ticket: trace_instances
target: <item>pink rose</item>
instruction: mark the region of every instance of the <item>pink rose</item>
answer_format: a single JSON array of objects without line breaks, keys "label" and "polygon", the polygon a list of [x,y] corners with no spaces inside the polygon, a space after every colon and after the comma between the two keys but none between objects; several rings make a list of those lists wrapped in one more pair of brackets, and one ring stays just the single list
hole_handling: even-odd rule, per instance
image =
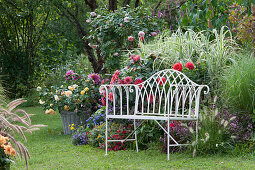
[{"label": "pink rose", "polygon": [[95,17],[96,15],[96,13],[94,12],[92,12],[90,13],[92,17]]},{"label": "pink rose", "polygon": [[86,20],[87,23],[91,23],[93,21],[89,19]]},{"label": "pink rose", "polygon": [[138,33],[139,37],[144,37],[145,35],[146,34],[142,31],[141,31]]},{"label": "pink rose", "polygon": [[152,35],[150,36],[154,36],[153,37],[158,35],[156,34],[158,33],[154,32],[149,33]]},{"label": "pink rose", "polygon": [[129,17],[125,17],[124,20],[124,22],[129,22]]},{"label": "pink rose", "polygon": [[128,39],[131,43],[134,39],[134,37],[130,36],[128,36]]},{"label": "pink rose", "polygon": [[109,100],[112,101],[113,101],[113,93],[111,91],[109,94]]}]

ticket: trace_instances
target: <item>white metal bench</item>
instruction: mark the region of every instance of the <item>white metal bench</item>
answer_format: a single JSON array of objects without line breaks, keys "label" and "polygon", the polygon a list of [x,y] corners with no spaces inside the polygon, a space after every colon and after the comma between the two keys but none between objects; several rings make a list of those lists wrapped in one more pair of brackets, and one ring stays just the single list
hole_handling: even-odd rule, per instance
[{"label": "white metal bench", "polygon": [[[199,138],[197,137],[198,125],[199,105],[201,92],[204,87],[207,88],[204,94],[209,93],[209,87],[206,85],[199,85],[190,80],[188,77],[181,72],[171,69],[167,69],[158,72],[140,84],[135,85],[133,84],[109,85],[102,85],[100,88],[101,93],[104,93],[106,97],[106,127],[105,136],[106,156],[108,149],[107,142],[128,141],[136,141],[136,149],[138,153],[137,135],[136,131],[138,127],[136,127],[136,120],[155,120],[157,123],[164,131],[167,135],[167,147],[168,161],[169,159],[169,146],[175,146],[188,145],[186,144],[179,144],[170,134],[169,124],[171,120],[181,120],[196,121],[196,140]],[[134,130],[126,139],[120,140],[108,140],[108,119],[130,119],[134,120]],[[166,121],[168,125],[166,130],[160,123],[159,120]],[[129,137],[134,134],[134,139],[129,139]],[[170,145],[170,139],[175,143]],[[111,107],[111,112],[107,111]]]}]

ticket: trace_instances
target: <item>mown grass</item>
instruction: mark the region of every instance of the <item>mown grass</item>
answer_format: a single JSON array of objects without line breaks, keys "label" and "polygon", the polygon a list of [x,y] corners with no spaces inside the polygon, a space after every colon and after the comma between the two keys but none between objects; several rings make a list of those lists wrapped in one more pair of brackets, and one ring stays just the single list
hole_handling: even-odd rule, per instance
[{"label": "mown grass", "polygon": [[[35,114],[32,118],[33,124],[44,124],[49,126],[47,127],[35,132],[31,135],[27,135],[28,142],[25,144],[29,150],[32,158],[29,161],[29,169],[255,169],[255,155],[246,157],[235,157],[228,155],[216,155],[192,158],[193,155],[176,153],[170,155],[170,161],[167,161],[167,156],[158,150],[146,150],[138,152],[138,153],[132,150],[128,151],[109,152],[108,157],[104,156],[104,151],[97,148],[92,147],[88,145],[84,146],[75,146],[71,144],[71,135],[62,135],[62,127],[60,115],[58,114],[54,116],[44,114],[43,110],[39,107],[30,107],[24,109],[29,113]],[[15,160],[17,164],[12,164],[11,169],[26,169],[24,161]]]}]

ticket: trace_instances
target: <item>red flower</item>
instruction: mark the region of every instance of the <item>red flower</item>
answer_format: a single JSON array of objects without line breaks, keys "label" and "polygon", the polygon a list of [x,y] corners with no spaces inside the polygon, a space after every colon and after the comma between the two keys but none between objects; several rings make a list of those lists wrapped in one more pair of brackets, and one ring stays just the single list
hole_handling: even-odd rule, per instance
[{"label": "red flower", "polygon": [[126,84],[131,84],[132,82],[132,78],[128,76],[129,77],[125,77],[125,80],[124,80]]},{"label": "red flower", "polygon": [[130,55],[131,59],[134,59],[135,57],[135,55]]},{"label": "red flower", "polygon": [[144,37],[142,36],[140,37],[139,38],[140,41],[144,41]]},{"label": "red flower", "polygon": [[113,101],[113,93],[111,91],[109,94],[109,100]]},{"label": "red flower", "polygon": [[178,71],[182,71],[183,68],[181,63],[176,63],[173,65],[173,69]]},{"label": "red flower", "polygon": [[161,85],[165,84],[166,80],[165,77],[159,77],[158,80],[159,85]]},{"label": "red flower", "polygon": [[119,84],[125,84],[125,81],[121,79],[119,80]]},{"label": "red flower", "polygon": [[[142,83],[144,81],[141,79],[136,79],[134,83],[135,84],[137,85],[138,84]],[[142,86],[143,85],[139,85],[140,89]]]},{"label": "red flower", "polygon": [[118,78],[120,72],[118,71],[120,70],[116,70],[114,74],[117,75]]},{"label": "red flower", "polygon": [[190,70],[193,70],[195,67],[193,63],[191,62],[187,62],[185,66]]},{"label": "red flower", "polygon": [[106,107],[106,102],[104,97],[101,97],[101,101],[104,107],[105,105]]},{"label": "red flower", "polygon": [[170,123],[169,125],[170,127],[174,127],[174,123]]},{"label": "red flower", "polygon": [[128,36],[128,39],[131,43],[134,39],[134,37],[130,36]]},{"label": "red flower", "polygon": [[135,56],[137,57],[133,56],[133,58],[131,57],[133,59],[134,63],[140,60],[140,55]]},{"label": "red flower", "polygon": [[153,95],[151,93],[149,97],[147,100],[151,103],[153,103]]}]

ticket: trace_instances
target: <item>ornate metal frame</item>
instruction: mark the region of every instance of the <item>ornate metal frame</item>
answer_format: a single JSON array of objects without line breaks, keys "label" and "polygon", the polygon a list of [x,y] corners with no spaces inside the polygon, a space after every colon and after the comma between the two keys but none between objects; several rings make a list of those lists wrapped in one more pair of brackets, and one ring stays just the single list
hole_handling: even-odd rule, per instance
[{"label": "ornate metal frame", "polygon": [[[179,144],[170,134],[170,130],[169,126],[170,120],[183,120],[196,121],[196,140],[198,140],[197,131],[198,133],[198,125],[199,105],[202,88],[208,88],[204,93],[206,95],[209,91],[209,87],[206,85],[199,85],[192,81],[183,73],[172,69],[168,69],[157,72],[145,81],[139,84],[103,85],[100,88],[100,92],[105,94],[106,100],[106,128],[105,137],[106,154],[107,156],[108,146],[107,147],[108,142],[125,141],[136,141],[136,149],[138,153],[138,147],[136,130],[141,124],[136,128],[136,120],[155,120],[157,123],[164,131],[167,135],[167,149],[168,161],[169,159],[169,146],[175,146],[188,145],[186,144]],[[134,130],[125,140],[108,140],[108,119],[134,119]],[[168,122],[167,130],[159,123],[159,120]],[[110,106],[112,106],[112,113],[108,112]],[[129,140],[129,137],[134,134],[134,138]],[[170,144],[170,139],[174,141],[175,144]]]}]

